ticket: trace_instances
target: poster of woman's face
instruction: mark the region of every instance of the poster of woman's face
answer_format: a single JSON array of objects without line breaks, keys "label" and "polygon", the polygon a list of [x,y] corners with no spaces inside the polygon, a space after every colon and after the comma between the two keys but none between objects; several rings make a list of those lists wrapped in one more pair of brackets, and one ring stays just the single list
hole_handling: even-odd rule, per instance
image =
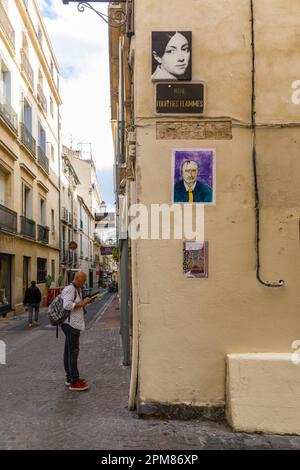
[{"label": "poster of woman's face", "polygon": [[173,175],[173,202],[186,204],[190,203],[215,204],[215,185],[216,181],[215,172],[215,149],[173,149],[173,166],[172,171]]},{"label": "poster of woman's face", "polygon": [[152,80],[167,80],[171,81],[180,80],[192,80],[192,32],[171,31],[167,32],[152,32]]}]

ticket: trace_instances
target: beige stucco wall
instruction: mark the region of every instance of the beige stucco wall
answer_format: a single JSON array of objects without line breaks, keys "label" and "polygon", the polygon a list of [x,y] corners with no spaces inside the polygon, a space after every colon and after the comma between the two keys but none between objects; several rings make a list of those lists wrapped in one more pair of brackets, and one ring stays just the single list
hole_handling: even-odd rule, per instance
[{"label": "beige stucco wall", "polygon": [[[250,2],[246,0],[192,0],[186,1],[136,0],[135,104],[137,131],[137,200],[147,205],[154,203],[171,203],[171,157],[173,148],[217,148],[217,205],[205,208],[205,239],[209,241],[209,278],[202,280],[185,280],[182,274],[182,241],[137,241],[132,244],[135,262],[133,267],[134,319],[139,329],[139,402],[159,402],[205,404],[223,404],[225,396],[225,356],[229,353],[278,351],[291,352],[291,342],[300,336],[299,315],[300,299],[299,282],[300,270],[299,225],[300,210],[299,161],[300,128],[280,129],[260,129],[257,133],[258,171],[261,194],[261,258],[263,279],[274,282],[284,278],[286,286],[279,289],[265,288],[255,278],[255,224],[252,161],[252,135],[250,129],[234,127],[232,141],[185,140],[156,141],[154,110],[154,86],[151,80],[151,30],[191,30],[193,34],[193,79],[207,82],[207,117],[229,116],[245,123],[251,122],[251,57]],[[300,121],[300,108],[291,103],[291,83],[300,77],[300,64],[294,32],[297,27],[300,8],[298,0],[260,0],[255,2],[257,75],[257,122],[266,123]]]},{"label": "beige stucco wall", "polygon": [[297,354],[282,353],[231,354],[227,358],[227,418],[235,431],[250,432],[261,432],[287,434],[300,434],[300,427],[299,423],[300,413],[299,405],[300,391],[299,364],[299,355]]}]

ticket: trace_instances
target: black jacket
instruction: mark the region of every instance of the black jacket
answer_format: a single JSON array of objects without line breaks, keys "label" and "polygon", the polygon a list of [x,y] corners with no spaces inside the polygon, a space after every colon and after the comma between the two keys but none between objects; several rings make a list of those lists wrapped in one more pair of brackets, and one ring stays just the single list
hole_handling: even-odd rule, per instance
[{"label": "black jacket", "polygon": [[34,287],[30,286],[32,287],[27,288],[25,292],[23,303],[24,305],[27,304],[36,304],[41,302],[41,293],[38,287]]}]

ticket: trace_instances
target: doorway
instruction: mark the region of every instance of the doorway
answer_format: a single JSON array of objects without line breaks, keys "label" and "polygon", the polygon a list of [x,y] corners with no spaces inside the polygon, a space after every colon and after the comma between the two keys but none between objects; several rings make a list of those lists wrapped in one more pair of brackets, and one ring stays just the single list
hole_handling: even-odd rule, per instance
[{"label": "doorway", "polygon": [[29,274],[30,262],[30,257],[23,257],[23,297],[24,295],[26,290],[29,286],[29,278],[30,272]]},{"label": "doorway", "polygon": [[91,270],[89,272],[89,288],[91,288],[92,290],[93,286],[93,272],[95,271]]},{"label": "doorway", "polygon": [[5,254],[0,253],[0,315],[5,314],[11,310],[11,276],[12,256]]}]

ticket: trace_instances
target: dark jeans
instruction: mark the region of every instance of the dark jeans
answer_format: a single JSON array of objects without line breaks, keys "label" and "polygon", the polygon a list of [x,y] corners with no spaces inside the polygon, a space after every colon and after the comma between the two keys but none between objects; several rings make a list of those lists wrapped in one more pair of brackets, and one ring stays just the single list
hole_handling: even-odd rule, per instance
[{"label": "dark jeans", "polygon": [[79,376],[78,368],[77,364],[78,362],[79,348],[79,344],[80,330],[74,328],[67,324],[62,324],[62,329],[65,335],[64,361],[64,366],[66,373],[67,381],[73,384],[78,380]]},{"label": "dark jeans", "polygon": [[32,304],[27,304],[28,310],[28,319],[29,323],[32,323],[33,317],[33,311],[35,312],[34,317],[34,321],[38,322],[39,312],[39,303],[36,303]]}]

